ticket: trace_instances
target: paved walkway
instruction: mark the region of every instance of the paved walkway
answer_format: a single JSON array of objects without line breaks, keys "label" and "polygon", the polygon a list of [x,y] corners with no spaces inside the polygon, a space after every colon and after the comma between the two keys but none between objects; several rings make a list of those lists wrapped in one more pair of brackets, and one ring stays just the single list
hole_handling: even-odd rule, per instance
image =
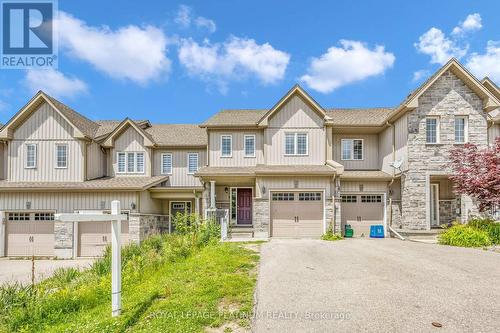
[{"label": "paved walkway", "polygon": [[[375,240],[369,239],[354,239],[334,242],[314,240],[274,240],[262,245],[260,270],[257,288],[256,318],[253,327],[254,332],[479,332],[500,332],[500,254],[487,251],[401,241],[394,239]],[[441,323],[441,328],[432,327],[433,322]]]},{"label": "paved walkway", "polygon": [[[2,258],[0,261],[0,284],[12,282],[31,283],[31,276],[32,264],[31,260],[11,260],[7,258]],[[39,281],[52,275],[55,270],[62,267],[73,267],[84,268],[89,267],[92,263],[94,259],[79,259],[75,260],[35,260],[35,281]]]}]

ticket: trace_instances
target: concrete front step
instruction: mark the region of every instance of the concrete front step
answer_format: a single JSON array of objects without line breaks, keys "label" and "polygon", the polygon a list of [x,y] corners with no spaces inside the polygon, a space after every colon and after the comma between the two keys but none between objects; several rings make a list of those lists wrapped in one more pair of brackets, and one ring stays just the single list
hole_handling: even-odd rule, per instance
[{"label": "concrete front step", "polygon": [[228,234],[228,238],[233,239],[240,239],[253,238],[254,236],[254,230],[252,226],[246,227],[248,226],[231,226]]}]

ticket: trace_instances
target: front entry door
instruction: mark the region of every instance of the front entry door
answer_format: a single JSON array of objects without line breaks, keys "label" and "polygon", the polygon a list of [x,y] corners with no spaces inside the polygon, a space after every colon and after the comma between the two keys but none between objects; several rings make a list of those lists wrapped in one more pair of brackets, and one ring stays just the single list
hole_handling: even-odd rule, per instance
[{"label": "front entry door", "polygon": [[431,226],[431,227],[435,227],[439,226],[439,184],[431,184],[430,208]]},{"label": "front entry door", "polygon": [[240,188],[237,191],[237,224],[247,224],[252,225],[252,189]]}]

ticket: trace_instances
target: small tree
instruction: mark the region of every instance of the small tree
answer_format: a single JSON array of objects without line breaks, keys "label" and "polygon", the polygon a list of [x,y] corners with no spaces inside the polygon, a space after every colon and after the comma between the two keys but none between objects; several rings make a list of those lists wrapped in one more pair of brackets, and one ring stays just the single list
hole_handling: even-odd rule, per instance
[{"label": "small tree", "polygon": [[468,195],[478,200],[479,204],[479,210],[482,212],[492,208],[500,206],[500,137],[497,137],[494,146],[490,148],[480,149],[475,144],[466,144],[462,147],[456,148],[451,151],[450,157],[454,174],[450,177],[454,182],[455,192]]}]

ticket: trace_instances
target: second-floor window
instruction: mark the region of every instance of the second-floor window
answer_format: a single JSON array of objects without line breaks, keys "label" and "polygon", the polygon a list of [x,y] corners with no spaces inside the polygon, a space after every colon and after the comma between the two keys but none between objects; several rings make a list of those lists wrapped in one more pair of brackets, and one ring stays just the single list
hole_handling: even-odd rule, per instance
[{"label": "second-floor window", "polygon": [[56,144],[56,148],[55,152],[56,156],[55,155],[56,161],[56,168],[67,168],[68,160],[68,145],[66,144]]},{"label": "second-floor window", "polygon": [[232,155],[232,136],[230,135],[222,135],[221,138],[221,156],[224,157],[231,157]]},{"label": "second-floor window", "polygon": [[363,140],[361,139],[342,139],[341,142],[342,156],[341,160],[363,160]]},{"label": "second-floor window", "polygon": [[25,167],[28,168],[36,168],[37,166],[37,145],[35,144],[26,144],[26,156]]},{"label": "second-floor window", "polygon": [[165,153],[161,155],[161,173],[164,174],[172,174],[172,154],[169,153]]},{"label": "second-floor window", "polygon": [[144,173],[144,168],[145,164],[144,157],[144,152],[117,152],[118,169],[118,173]]},{"label": "second-floor window", "polygon": [[438,143],[439,141],[439,119],[436,117],[429,117],[427,118],[426,119],[426,143]]},{"label": "second-floor window", "polygon": [[255,135],[245,135],[244,138],[244,147],[245,157],[255,157]]},{"label": "second-floor window", "polygon": [[285,133],[285,155],[301,155],[303,156],[308,154],[308,138],[307,133]]},{"label": "second-floor window", "polygon": [[198,153],[188,153],[188,174],[194,174],[198,169]]},{"label": "second-floor window", "polygon": [[454,120],[455,138],[455,143],[463,143],[467,142],[468,118],[465,116],[456,116]]}]

